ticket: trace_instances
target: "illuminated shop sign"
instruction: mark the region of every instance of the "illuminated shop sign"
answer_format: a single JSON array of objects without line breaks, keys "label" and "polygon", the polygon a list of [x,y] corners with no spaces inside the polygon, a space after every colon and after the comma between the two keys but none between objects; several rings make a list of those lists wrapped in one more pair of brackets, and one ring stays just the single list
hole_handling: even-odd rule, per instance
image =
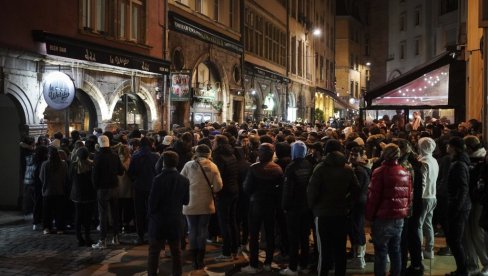
[{"label": "illuminated shop sign", "polygon": [[63,73],[59,72],[52,72],[47,75],[44,82],[43,87],[43,96],[49,107],[56,110],[66,109],[72,102],[74,98],[75,94],[75,89],[74,84],[70,77]]},{"label": "illuminated shop sign", "polygon": [[237,42],[232,41],[228,38],[225,38],[221,36],[214,34],[211,30],[207,30],[202,27],[197,26],[197,24],[189,21],[178,16],[176,14],[170,13],[171,24],[170,25],[173,30],[188,34],[189,35],[199,39],[216,45],[234,52],[239,53],[243,53],[243,47]]},{"label": "illuminated shop sign", "polygon": [[154,73],[165,74],[169,73],[170,64],[166,61],[121,50],[83,41],[38,31],[34,31],[33,35],[36,40],[46,43],[46,50],[47,54],[82,60],[104,64],[121,67],[129,69],[134,69]]}]

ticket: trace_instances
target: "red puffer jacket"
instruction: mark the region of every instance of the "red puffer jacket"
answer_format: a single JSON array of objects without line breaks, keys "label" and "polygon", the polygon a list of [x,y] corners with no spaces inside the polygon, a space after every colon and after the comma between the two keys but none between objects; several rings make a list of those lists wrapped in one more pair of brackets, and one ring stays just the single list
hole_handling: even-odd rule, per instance
[{"label": "red puffer jacket", "polygon": [[369,187],[366,209],[366,219],[372,221],[376,219],[398,219],[406,217],[412,197],[412,186],[410,173],[395,161],[388,161],[390,162],[385,162],[373,172],[371,183]]}]

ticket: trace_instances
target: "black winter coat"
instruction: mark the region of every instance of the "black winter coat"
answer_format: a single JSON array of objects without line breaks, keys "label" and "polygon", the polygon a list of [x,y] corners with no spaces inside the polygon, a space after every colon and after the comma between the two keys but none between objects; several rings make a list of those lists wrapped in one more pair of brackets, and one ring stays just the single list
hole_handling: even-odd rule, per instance
[{"label": "black winter coat", "polygon": [[274,207],[278,207],[277,204],[281,195],[279,192],[284,179],[282,170],[279,165],[273,162],[263,163],[259,162],[251,165],[243,185],[244,191],[249,195],[251,203],[257,203],[268,206]]},{"label": "black winter coat", "polygon": [[149,198],[148,215],[149,221],[148,234],[150,238],[159,240],[164,239],[171,241],[180,239],[183,232],[182,225],[182,208],[189,203],[189,180],[185,177],[178,173],[176,169],[163,168],[162,172],[155,177],[152,186]]},{"label": "black winter coat", "polygon": [[122,164],[118,156],[109,148],[101,148],[100,151],[95,154],[94,161],[94,165],[93,169],[92,178],[93,184],[95,189],[105,189],[116,188],[118,185],[118,180],[117,175],[122,175],[124,171]]},{"label": "black winter coat", "polygon": [[129,176],[133,182],[133,186],[136,190],[150,192],[152,181],[153,183],[154,177],[160,172],[156,172],[156,163],[158,162],[159,156],[158,154],[151,151],[148,147],[144,147],[134,154],[130,163],[128,171]]},{"label": "black winter coat", "polygon": [[92,167],[90,166],[89,170],[78,174],[78,162],[73,162],[70,167],[70,171],[69,176],[71,184],[70,199],[74,202],[78,202],[82,203],[95,201],[96,197],[96,191],[93,186],[91,175],[92,175]]},{"label": "black winter coat", "polygon": [[239,192],[238,173],[237,159],[234,155],[234,149],[229,145],[223,145],[225,146],[220,146],[213,151],[212,161],[216,164],[219,170],[223,183],[223,187],[221,191],[217,194],[217,198],[229,196],[230,197],[237,196]]},{"label": "black winter coat", "polygon": [[468,154],[464,152],[457,155],[452,158],[452,161],[449,169],[447,182],[448,194],[448,212],[450,218],[456,218],[461,211],[469,211],[471,208],[471,202],[469,194],[469,168],[470,162]]},{"label": "black winter coat", "polygon": [[313,169],[313,165],[306,159],[302,158],[294,159],[286,168],[285,173],[285,179],[283,187],[282,204],[282,208],[286,211],[302,211],[309,210],[307,199],[307,189],[310,177],[312,173]]}]

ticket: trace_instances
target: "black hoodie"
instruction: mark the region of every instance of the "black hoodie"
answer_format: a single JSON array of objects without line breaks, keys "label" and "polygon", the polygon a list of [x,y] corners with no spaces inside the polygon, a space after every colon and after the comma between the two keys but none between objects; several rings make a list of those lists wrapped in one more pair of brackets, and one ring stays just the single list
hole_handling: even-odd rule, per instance
[{"label": "black hoodie", "polygon": [[469,177],[470,179],[469,170],[470,160],[468,155],[465,151],[461,153],[453,156],[449,170],[448,175],[447,183],[448,195],[448,212],[450,217],[453,218],[457,217],[461,211],[469,211],[471,208],[471,202],[469,194]]}]

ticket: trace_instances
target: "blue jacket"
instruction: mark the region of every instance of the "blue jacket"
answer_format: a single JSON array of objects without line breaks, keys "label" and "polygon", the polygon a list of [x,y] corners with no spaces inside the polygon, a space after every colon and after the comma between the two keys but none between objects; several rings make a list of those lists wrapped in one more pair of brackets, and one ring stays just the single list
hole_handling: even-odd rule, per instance
[{"label": "blue jacket", "polygon": [[133,154],[131,162],[129,166],[128,173],[129,176],[133,182],[134,188],[138,190],[143,191],[149,192],[154,178],[157,174],[156,169],[156,164],[159,158],[159,154],[152,152],[148,147],[144,147],[140,149],[140,150]]}]

